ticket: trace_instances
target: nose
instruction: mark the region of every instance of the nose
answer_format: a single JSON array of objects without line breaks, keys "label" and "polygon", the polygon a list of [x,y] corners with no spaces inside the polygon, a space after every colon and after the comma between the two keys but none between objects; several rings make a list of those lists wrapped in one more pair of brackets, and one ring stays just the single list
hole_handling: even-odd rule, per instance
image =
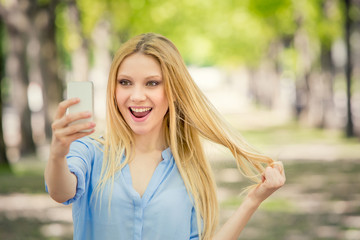
[{"label": "nose", "polygon": [[135,87],[132,92],[130,98],[131,101],[136,102],[141,102],[146,100],[146,95],[145,90],[141,87]]}]

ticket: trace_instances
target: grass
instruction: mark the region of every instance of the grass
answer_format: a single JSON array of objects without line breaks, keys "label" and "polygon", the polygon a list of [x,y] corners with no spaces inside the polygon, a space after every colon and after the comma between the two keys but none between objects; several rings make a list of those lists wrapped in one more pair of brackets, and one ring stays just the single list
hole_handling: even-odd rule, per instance
[{"label": "grass", "polygon": [[240,130],[245,139],[254,145],[263,145],[278,146],[292,144],[315,144],[319,143],[326,144],[337,144],[349,146],[359,146],[359,138],[354,137],[352,138],[346,138],[343,132],[338,130],[320,129],[301,126],[295,122],[290,122],[286,124],[278,126],[270,126],[265,128],[248,130]]},{"label": "grass", "polygon": [[[73,239],[71,234],[65,234],[61,236],[44,236],[44,228],[49,225],[50,221],[45,221],[34,218],[25,217],[21,217],[13,219],[9,218],[6,214],[0,212],[0,239],[13,240],[25,240],[23,239],[30,240],[69,240]],[[51,222],[51,224],[58,224],[69,225],[68,223],[66,224],[59,222]]]},{"label": "grass", "polygon": [[[331,161],[324,159],[316,159],[303,161],[283,159],[286,171],[287,180],[286,185],[263,203],[248,224],[239,239],[250,240],[264,239],[269,240],[294,239],[315,240],[333,240],[360,239],[360,226],[352,223],[351,217],[360,218],[360,208],[358,204],[360,197],[360,184],[359,180],[360,166],[360,157],[359,153],[360,145],[359,139],[355,138],[347,139],[342,132],[334,130],[325,130],[302,127],[295,123],[287,123],[286,125],[261,128],[245,129],[241,131],[245,139],[258,149],[274,149],[289,145],[297,145],[304,151],[308,151],[307,146],[325,146],[321,151],[340,149],[340,153]],[[223,179],[218,173],[225,169],[236,169],[236,164],[232,158],[228,155],[221,161],[214,161],[212,164],[215,170],[215,174],[218,187],[229,196],[220,204],[221,212],[221,223],[224,223],[241,203],[244,198],[238,194],[250,183],[243,180],[238,182],[228,181],[229,176]]]},{"label": "grass", "polygon": [[[61,226],[59,228],[72,229],[72,223],[60,220],[54,220],[48,217],[49,212],[51,212],[51,209],[41,210],[32,210],[30,205],[21,210],[14,210],[0,211],[0,239],[15,240],[68,240],[72,239],[72,234],[67,231],[61,233],[60,236],[53,235],[46,230],[50,226]],[[2,196],[5,196],[13,194],[22,194],[17,197],[25,195],[37,197],[40,195],[46,195],[44,185],[44,179],[43,172],[46,164],[33,156],[25,158],[11,165],[11,171],[2,169],[0,172],[0,201]],[[58,207],[62,207],[60,203]],[[16,202],[16,197],[13,198]],[[49,201],[52,201],[49,196]]]},{"label": "grass", "polygon": [[[263,203],[248,224],[242,234],[240,239],[250,240],[271,239],[277,240],[286,239],[334,239],[332,240],[360,239],[360,225],[349,220],[351,217],[360,218],[360,207],[357,205],[360,197],[360,185],[359,181],[360,163],[360,159],[348,161],[340,160],[329,162],[320,161],[286,162],[285,165],[287,180],[286,185]],[[221,203],[221,223],[224,223],[228,217],[241,203],[243,199],[239,194],[244,186],[243,182],[227,184],[223,179],[217,177],[218,187],[231,193],[229,197]],[[230,164],[215,164],[217,169],[224,167],[234,167]],[[346,237],[351,231],[355,238],[348,238]]]},{"label": "grass", "polygon": [[21,193],[35,194],[36,193],[44,193],[44,179],[43,174],[45,163],[38,160],[34,157],[24,159],[16,163],[11,165],[11,171],[3,170],[0,171],[0,184],[1,182],[0,194]]}]

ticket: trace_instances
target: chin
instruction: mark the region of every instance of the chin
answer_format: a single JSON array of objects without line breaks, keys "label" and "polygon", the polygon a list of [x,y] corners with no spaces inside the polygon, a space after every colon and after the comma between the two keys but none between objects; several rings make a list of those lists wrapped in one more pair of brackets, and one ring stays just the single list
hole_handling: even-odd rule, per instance
[{"label": "chin", "polygon": [[137,135],[145,135],[149,133],[149,130],[147,129],[135,128],[131,128],[134,134]]}]

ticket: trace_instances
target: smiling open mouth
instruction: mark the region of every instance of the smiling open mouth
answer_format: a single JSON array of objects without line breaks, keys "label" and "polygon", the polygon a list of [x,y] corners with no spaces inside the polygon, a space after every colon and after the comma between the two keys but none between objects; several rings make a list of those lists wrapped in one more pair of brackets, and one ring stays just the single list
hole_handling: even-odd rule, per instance
[{"label": "smiling open mouth", "polygon": [[152,110],[152,108],[134,108],[130,107],[129,109],[132,115],[137,118],[142,118],[148,115]]}]

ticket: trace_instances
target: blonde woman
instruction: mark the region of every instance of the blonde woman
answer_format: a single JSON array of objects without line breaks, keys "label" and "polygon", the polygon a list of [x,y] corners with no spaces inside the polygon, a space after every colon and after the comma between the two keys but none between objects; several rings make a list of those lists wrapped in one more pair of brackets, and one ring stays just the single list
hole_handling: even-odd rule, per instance
[{"label": "blonde woman", "polygon": [[[68,126],[73,121],[89,117],[90,113],[65,114],[67,107],[78,103],[79,99],[68,99],[59,104],[53,126],[53,135],[49,160],[45,170],[45,178],[50,196],[57,202],[68,204],[73,203],[74,239],[146,239],[157,240],[217,239],[222,240],[237,239],[246,224],[261,202],[284,184],[285,180],[283,165],[252,150],[241,137],[221,120],[219,115],[195,84],[188,72],[179,52],[172,42],[160,35],[150,33],[137,36],[122,45],[114,57],[109,76],[107,91],[107,123],[106,132],[103,138],[95,139],[86,136],[93,133],[95,126],[93,122]],[[201,143],[202,139],[206,139],[226,147],[231,151],[242,173],[254,181],[254,185],[232,217],[217,231],[217,225],[219,212],[214,180]],[[81,132],[87,128],[91,132]]]}]

